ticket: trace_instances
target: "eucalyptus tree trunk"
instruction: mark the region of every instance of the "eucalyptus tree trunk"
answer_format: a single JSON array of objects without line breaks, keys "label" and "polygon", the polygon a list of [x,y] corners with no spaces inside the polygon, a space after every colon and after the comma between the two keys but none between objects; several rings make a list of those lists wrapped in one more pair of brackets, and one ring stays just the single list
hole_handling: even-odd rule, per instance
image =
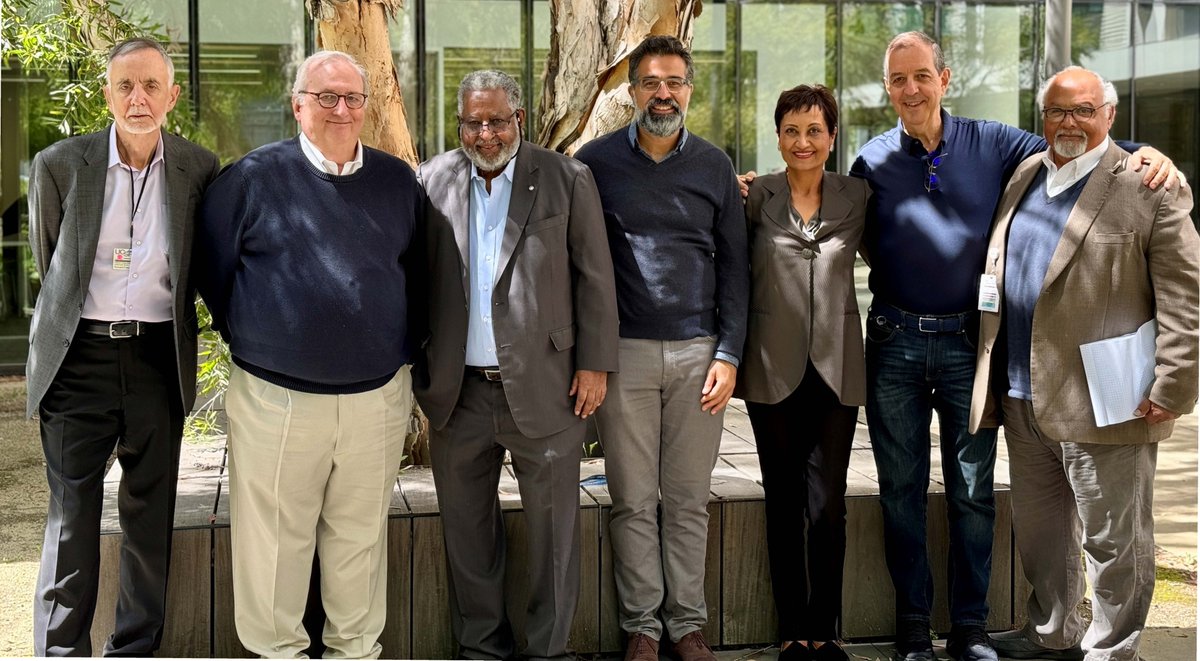
[{"label": "eucalyptus tree trunk", "polygon": [[628,54],[646,37],[652,35],[673,35],[690,47],[695,19],[702,10],[702,0],[550,0],[551,38],[539,110],[540,124],[536,141],[548,148],[570,154],[591,139],[628,123],[633,115],[632,101],[628,93]]},{"label": "eucalyptus tree trunk", "polygon": [[352,55],[366,68],[370,82],[369,99],[366,109],[362,138],[364,143],[403,159],[415,168],[419,162],[414,142],[408,127],[405,108],[392,55],[387,23],[403,5],[403,0],[307,0],[309,11],[318,22],[318,44],[322,49],[343,51]]},{"label": "eucalyptus tree trunk", "polygon": [[[415,169],[420,161],[407,123],[405,107],[392,54],[388,30],[388,22],[403,5],[403,0],[306,0],[311,15],[318,21],[318,44],[322,49],[342,51],[353,55],[368,72],[370,87],[362,135],[363,143],[396,156],[406,161]],[[429,464],[429,422],[414,402],[410,429],[405,440],[405,463],[418,465]]]}]

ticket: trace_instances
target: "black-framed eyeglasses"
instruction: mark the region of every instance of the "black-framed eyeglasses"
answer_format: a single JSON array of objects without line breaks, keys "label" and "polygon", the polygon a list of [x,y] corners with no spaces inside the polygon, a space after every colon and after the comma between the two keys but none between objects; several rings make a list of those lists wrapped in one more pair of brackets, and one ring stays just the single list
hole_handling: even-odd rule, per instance
[{"label": "black-framed eyeglasses", "polygon": [[301,93],[313,96],[317,99],[317,103],[323,108],[328,109],[334,109],[338,104],[339,100],[344,99],[348,109],[358,109],[364,106],[367,98],[367,94],[357,93],[339,94],[331,92],[320,92],[302,91]]},{"label": "black-framed eyeglasses", "polygon": [[505,118],[496,118],[486,121],[469,120],[465,121],[459,118],[459,124],[460,128],[465,134],[473,136],[479,135],[486,127],[494,134],[502,133],[508,130],[513,123],[513,119],[519,111],[519,108]]},{"label": "black-framed eyeglasses", "polygon": [[688,79],[677,77],[671,77],[663,79],[651,77],[637,79],[636,85],[640,90],[646,93],[656,93],[661,86],[665,85],[670,93],[674,94],[679,92],[692,83]]},{"label": "black-framed eyeglasses", "polygon": [[939,190],[940,186],[940,179],[937,170],[942,164],[947,155],[946,153],[939,153],[935,154],[929,154],[923,158],[927,166],[924,181],[925,191],[930,192]]},{"label": "black-framed eyeglasses", "polygon": [[1092,119],[1099,110],[1110,103],[1104,103],[1097,107],[1081,106],[1070,108],[1060,108],[1054,107],[1042,109],[1043,120],[1049,122],[1059,122],[1064,120],[1068,115],[1072,116],[1078,121],[1084,121]]}]

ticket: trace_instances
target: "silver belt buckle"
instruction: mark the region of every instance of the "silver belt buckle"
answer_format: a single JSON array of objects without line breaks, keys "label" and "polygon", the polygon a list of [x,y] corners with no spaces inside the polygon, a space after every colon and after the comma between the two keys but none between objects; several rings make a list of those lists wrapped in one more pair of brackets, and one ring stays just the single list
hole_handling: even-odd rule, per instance
[{"label": "silver belt buckle", "polygon": [[113,322],[109,324],[109,335],[110,339],[126,339],[131,337],[135,337],[141,334],[141,322],[137,321],[123,321],[121,322]]},{"label": "silver belt buckle", "polygon": [[[940,319],[932,317],[918,317],[918,330],[922,332],[932,333],[936,333],[941,331]],[[925,328],[925,323],[927,321],[935,325],[934,329],[929,329]]]},{"label": "silver belt buckle", "polygon": [[502,379],[500,369],[489,369],[481,368],[480,371],[488,382],[500,382]]}]

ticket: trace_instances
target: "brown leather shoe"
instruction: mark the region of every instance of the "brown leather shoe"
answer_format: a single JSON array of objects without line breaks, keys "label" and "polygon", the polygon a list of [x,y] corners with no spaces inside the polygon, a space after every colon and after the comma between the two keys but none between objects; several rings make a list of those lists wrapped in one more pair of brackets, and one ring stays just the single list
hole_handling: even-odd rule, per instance
[{"label": "brown leather shoe", "polygon": [[675,655],[682,661],[716,661],[714,654],[700,631],[696,630],[684,636],[674,646]]},{"label": "brown leather shoe", "polygon": [[626,653],[624,659],[626,661],[658,661],[659,642],[647,634],[639,633],[634,633],[629,635]]}]

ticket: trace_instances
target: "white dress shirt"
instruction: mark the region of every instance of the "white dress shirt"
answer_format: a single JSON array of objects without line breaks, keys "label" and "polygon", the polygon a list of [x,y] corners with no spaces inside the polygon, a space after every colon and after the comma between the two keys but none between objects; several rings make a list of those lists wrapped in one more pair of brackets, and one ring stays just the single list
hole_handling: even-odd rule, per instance
[{"label": "white dress shirt", "polygon": [[333,175],[345,176],[352,174],[363,166],[363,150],[361,141],[357,141],[354,159],[346,163],[340,170],[336,163],[326,158],[316,146],[301,131],[299,138],[302,150],[309,161],[318,169]]},{"label": "white dress shirt", "polygon": [[[168,217],[165,168],[161,133],[152,161],[142,170],[135,170],[122,162],[117,148],[116,127],[110,127],[109,154],[100,232],[89,286],[82,310],[82,318],[106,321],[134,320],[148,322],[172,321],[172,298],[167,250],[167,231]],[[132,249],[128,270],[113,268],[116,249]]]},{"label": "white dress shirt", "polygon": [[1081,179],[1089,174],[1099,163],[1109,145],[1109,139],[1107,135],[1101,144],[1067,163],[1061,169],[1056,166],[1051,156],[1053,148],[1048,148],[1043,157],[1043,163],[1047,169],[1046,192],[1048,197],[1053,198],[1070,188]]}]

